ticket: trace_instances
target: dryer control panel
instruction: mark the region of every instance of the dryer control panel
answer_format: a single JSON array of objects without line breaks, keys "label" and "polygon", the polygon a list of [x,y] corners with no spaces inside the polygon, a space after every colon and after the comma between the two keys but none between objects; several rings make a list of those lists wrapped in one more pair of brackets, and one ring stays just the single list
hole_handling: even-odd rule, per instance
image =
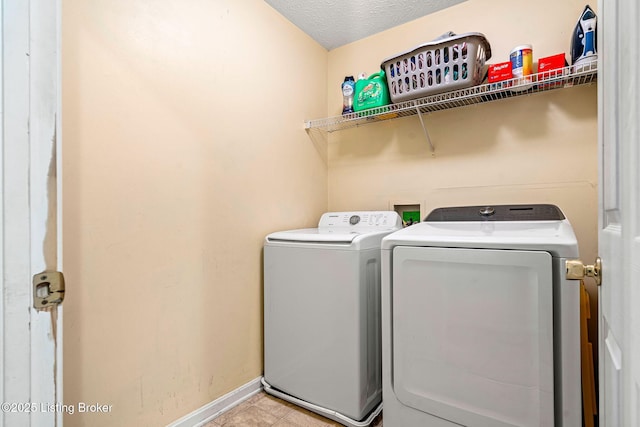
[{"label": "dryer control panel", "polygon": [[447,222],[458,221],[551,221],[564,220],[565,216],[557,206],[548,204],[533,204],[529,205],[499,205],[452,207],[434,209],[425,219],[425,221],[443,221]]},{"label": "dryer control panel", "polygon": [[398,227],[402,227],[402,220],[396,212],[392,211],[357,211],[355,212],[330,212],[323,214],[319,222],[318,228],[342,228],[346,227],[361,228],[379,227],[385,229]]}]

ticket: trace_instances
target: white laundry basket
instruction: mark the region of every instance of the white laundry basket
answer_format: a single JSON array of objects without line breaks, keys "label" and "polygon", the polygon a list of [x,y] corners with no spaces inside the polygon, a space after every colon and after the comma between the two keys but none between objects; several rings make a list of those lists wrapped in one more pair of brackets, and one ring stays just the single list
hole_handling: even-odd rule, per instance
[{"label": "white laundry basket", "polygon": [[405,101],[445,92],[466,88],[480,84],[483,78],[483,67],[485,63],[491,56],[491,47],[484,35],[480,33],[467,33],[459,35],[448,34],[434,41],[423,44],[411,50],[383,61],[380,67],[385,71],[391,100],[394,103]]}]

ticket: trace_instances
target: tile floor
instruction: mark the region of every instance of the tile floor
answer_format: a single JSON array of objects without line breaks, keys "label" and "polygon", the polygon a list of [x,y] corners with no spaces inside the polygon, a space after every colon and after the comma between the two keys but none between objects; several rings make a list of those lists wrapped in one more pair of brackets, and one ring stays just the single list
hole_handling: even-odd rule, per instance
[{"label": "tile floor", "polygon": [[[323,417],[261,391],[239,405],[222,414],[206,424],[202,427],[322,427],[342,427],[339,423]],[[382,414],[370,425],[374,427],[382,427]]]}]

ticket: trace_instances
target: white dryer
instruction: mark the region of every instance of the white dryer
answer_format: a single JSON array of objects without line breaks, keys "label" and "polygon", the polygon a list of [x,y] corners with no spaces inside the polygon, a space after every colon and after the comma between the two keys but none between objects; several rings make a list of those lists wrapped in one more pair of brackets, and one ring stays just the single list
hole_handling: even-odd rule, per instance
[{"label": "white dryer", "polygon": [[332,212],[323,214],[317,228],[301,229],[274,233],[267,236],[264,248],[264,371],[263,382],[266,392],[284,399],[348,426],[360,427],[369,425],[381,409],[382,386],[381,382],[380,245],[383,237],[401,228],[402,222],[397,213],[385,211],[369,212]]},{"label": "white dryer", "polygon": [[578,246],[572,227],[561,211],[554,205],[507,205],[490,207],[478,206],[435,209],[423,222],[384,237],[382,245],[383,396],[385,427],[467,426],[472,427],[540,426],[571,427],[581,426],[579,282],[565,279],[565,260],[578,257]]}]

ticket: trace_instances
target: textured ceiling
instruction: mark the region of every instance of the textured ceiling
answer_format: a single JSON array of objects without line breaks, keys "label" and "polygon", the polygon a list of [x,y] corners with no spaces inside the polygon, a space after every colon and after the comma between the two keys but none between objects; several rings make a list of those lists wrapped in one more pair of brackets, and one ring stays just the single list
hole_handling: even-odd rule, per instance
[{"label": "textured ceiling", "polygon": [[410,21],[461,2],[466,0],[264,0],[271,6],[328,50],[338,47]]}]

